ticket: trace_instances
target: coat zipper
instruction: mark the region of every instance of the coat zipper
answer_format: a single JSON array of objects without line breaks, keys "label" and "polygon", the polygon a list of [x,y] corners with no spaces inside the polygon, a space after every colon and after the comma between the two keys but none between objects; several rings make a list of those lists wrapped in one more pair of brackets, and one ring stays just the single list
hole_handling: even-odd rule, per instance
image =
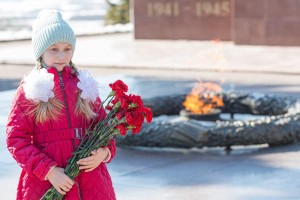
[{"label": "coat zipper", "polygon": [[[63,75],[59,74],[59,78],[61,87],[63,92],[64,100],[66,107],[66,112],[68,120],[68,125],[70,129],[71,127],[70,116],[69,109],[66,96],[65,89],[63,81],[62,76]],[[80,200],[82,200],[82,196],[80,188],[79,183],[77,183],[75,182],[78,188],[78,195]],[[72,143],[74,149],[75,151],[75,145],[74,140],[73,138]]]},{"label": "coat zipper", "polygon": [[64,84],[62,79],[62,75],[60,73],[59,78],[61,87],[63,92],[64,100],[66,107],[66,112],[68,120],[68,125],[70,129],[71,127],[70,115],[67,101],[65,90]]}]

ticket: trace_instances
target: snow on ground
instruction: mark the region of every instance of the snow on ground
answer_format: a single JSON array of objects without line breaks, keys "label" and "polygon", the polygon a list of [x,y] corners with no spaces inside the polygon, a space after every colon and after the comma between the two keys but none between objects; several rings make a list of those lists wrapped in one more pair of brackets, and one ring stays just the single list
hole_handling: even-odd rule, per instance
[{"label": "snow on ground", "polygon": [[5,138],[6,137],[5,132],[5,128],[7,120],[7,117],[13,97],[15,93],[15,90],[10,90],[8,91],[0,92],[0,192],[1,196],[0,199],[11,200],[15,199],[15,196],[18,179],[20,168],[12,157],[9,153],[6,147]]},{"label": "snow on ground", "polygon": [[99,34],[117,32],[127,32],[132,30],[132,24],[119,24],[112,26],[104,26],[103,21],[108,7],[105,0],[87,0],[83,1],[75,0],[63,0],[65,1],[57,0],[48,1],[30,0],[14,0],[10,1],[6,0],[0,0],[0,41],[7,41],[19,39],[31,39],[31,27],[38,13],[42,9],[57,9],[61,11],[64,19],[70,23],[76,35],[82,35]]}]

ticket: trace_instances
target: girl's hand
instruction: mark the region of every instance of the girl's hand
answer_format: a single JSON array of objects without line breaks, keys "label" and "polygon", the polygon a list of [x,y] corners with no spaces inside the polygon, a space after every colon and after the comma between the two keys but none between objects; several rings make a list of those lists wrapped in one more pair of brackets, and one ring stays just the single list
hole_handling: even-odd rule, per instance
[{"label": "girl's hand", "polygon": [[46,178],[47,178],[54,187],[60,194],[65,195],[72,187],[74,183],[74,181],[67,176],[64,172],[64,168],[54,167],[48,174]]},{"label": "girl's hand", "polygon": [[98,167],[101,162],[109,160],[110,156],[110,153],[108,148],[97,148],[99,149],[95,150],[92,151],[90,156],[79,160],[77,163],[79,166],[80,164],[79,169],[81,170],[85,169],[85,172],[89,172],[93,170],[97,167]]}]

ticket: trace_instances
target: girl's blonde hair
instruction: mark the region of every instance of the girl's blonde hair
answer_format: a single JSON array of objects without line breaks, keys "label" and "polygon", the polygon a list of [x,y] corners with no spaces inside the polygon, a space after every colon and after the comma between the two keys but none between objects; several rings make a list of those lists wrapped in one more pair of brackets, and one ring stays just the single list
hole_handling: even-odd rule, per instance
[{"label": "girl's blonde hair", "polygon": [[[34,109],[33,109],[28,113],[31,115],[35,116],[36,123],[37,122],[38,122],[42,123],[49,119],[59,119],[60,115],[61,115],[61,111],[64,106],[63,102],[62,102],[54,97],[48,100],[48,102],[31,102],[35,105],[33,105]],[[91,119],[96,116],[96,113],[93,111],[92,106],[92,102],[87,101],[86,99],[82,99],[80,96],[81,92],[79,92],[78,97],[76,102],[75,113],[76,115],[83,114],[88,120]],[[48,67],[43,63],[43,62],[41,58],[36,62],[36,67],[39,69]],[[78,71],[74,64],[70,60],[70,66],[72,70],[71,74],[72,73],[78,74]]]}]

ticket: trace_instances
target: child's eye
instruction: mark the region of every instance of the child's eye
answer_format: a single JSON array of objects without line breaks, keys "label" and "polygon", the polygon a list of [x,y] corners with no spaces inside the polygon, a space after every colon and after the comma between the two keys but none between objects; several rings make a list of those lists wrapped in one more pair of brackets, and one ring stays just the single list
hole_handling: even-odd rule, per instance
[{"label": "child's eye", "polygon": [[55,52],[59,50],[57,48],[53,48],[51,49],[50,50]]},{"label": "child's eye", "polygon": [[65,51],[68,51],[66,52],[73,50],[70,48],[66,48]]}]

